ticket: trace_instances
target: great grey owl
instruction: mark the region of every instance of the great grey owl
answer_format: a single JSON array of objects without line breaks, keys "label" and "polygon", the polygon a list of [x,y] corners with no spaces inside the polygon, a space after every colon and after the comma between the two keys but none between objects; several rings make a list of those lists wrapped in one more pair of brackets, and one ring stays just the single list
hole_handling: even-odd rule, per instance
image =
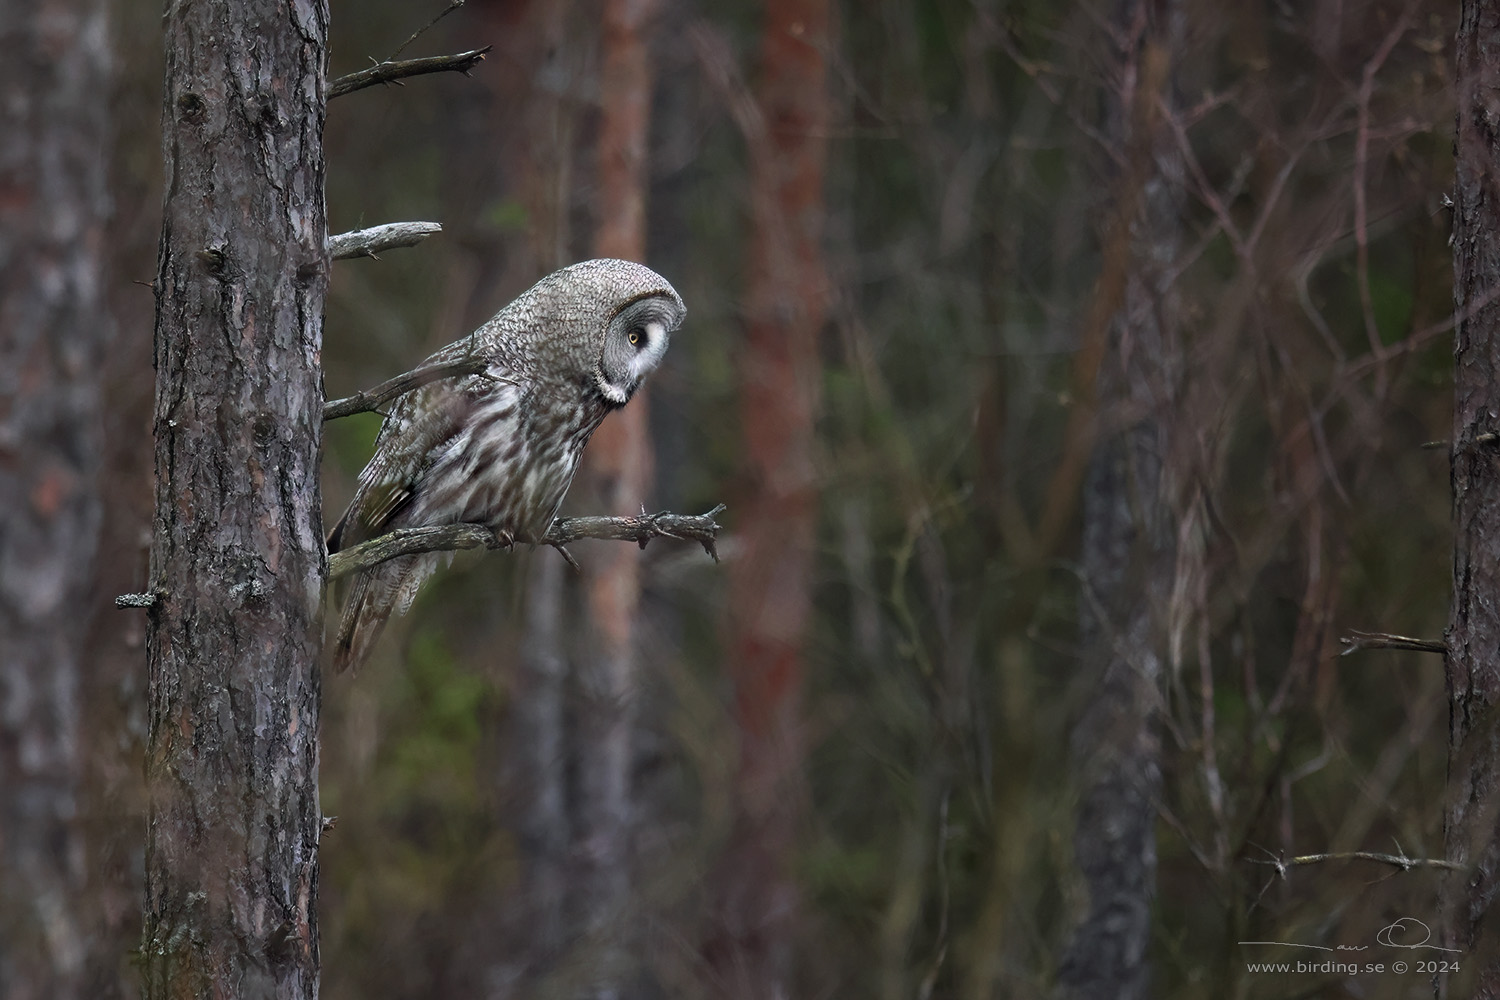
[{"label": "great grey owl", "polygon": [[[395,529],[465,522],[482,523],[504,537],[535,544],[546,532],[576,471],[585,444],[608,412],[626,405],[646,375],[658,366],[686,311],[680,296],[664,278],[640,264],[604,258],[571,265],[541,280],[468,337],[435,352],[425,363],[456,360],[476,354],[489,360],[483,374],[432,382],[398,399],[385,418],[350,505],[327,540],[330,553]],[[393,610],[404,613],[440,557],[430,553],[395,558],[356,575],[349,590],[334,647],[334,665],[339,671],[362,663]]]}]

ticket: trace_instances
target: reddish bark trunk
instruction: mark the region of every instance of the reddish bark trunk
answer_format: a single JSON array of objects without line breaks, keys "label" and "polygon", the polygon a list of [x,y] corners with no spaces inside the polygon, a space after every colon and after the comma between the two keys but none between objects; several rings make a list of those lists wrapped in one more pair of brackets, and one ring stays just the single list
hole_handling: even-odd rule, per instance
[{"label": "reddish bark trunk", "polygon": [[[626,963],[618,948],[627,923],[620,921],[629,900],[633,863],[630,850],[633,807],[631,785],[637,680],[636,623],[640,591],[640,552],[631,546],[593,546],[583,557],[589,640],[579,653],[580,705],[576,747],[580,785],[576,848],[584,867],[574,888],[577,908],[587,930],[603,938],[595,984],[598,996],[617,996]],[[602,14],[599,83],[601,110],[597,163],[598,213],[593,255],[643,261],[645,257],[645,216],[651,77],[645,30],[657,4],[652,0],[605,0]],[[648,426],[648,391],[643,390],[599,428],[585,453],[578,494],[588,509],[623,516],[638,514],[647,497],[653,474],[653,455]]]},{"label": "reddish bark trunk", "polygon": [[[481,929],[486,981],[507,984],[493,992],[497,997],[528,996],[550,990],[577,935],[569,907],[574,879],[573,756],[567,702],[572,610],[565,585],[571,572],[554,552],[534,552],[526,574],[523,637],[509,684],[510,704],[497,763],[505,821],[515,829],[523,863],[517,884],[499,902],[503,932]],[[484,173],[479,205],[508,200],[523,206],[527,225],[522,239],[496,241],[478,263],[477,275],[495,274],[494,283],[523,289],[541,274],[572,261],[570,224],[578,107],[571,97],[579,88],[584,37],[574,30],[581,15],[574,3],[525,0],[489,0],[476,8],[484,37],[496,39],[498,72],[478,78],[490,91],[489,137],[497,162]],[[492,285],[475,283],[476,323],[491,314],[497,305]]]},{"label": "reddish bark trunk", "polygon": [[730,605],[726,636],[740,742],[735,825],[720,869],[716,922],[704,952],[726,995],[762,998],[788,994],[796,891],[789,869],[799,811],[798,772],[803,754],[799,718],[803,672],[802,645],[810,608],[818,486],[814,464],[814,424],[819,396],[818,338],[825,319],[828,294],[822,247],[828,101],[825,78],[830,22],[828,0],[770,0],[767,7],[757,100],[765,133],[750,136],[752,232],[739,389],[748,493],[736,503],[739,555],[730,564]]},{"label": "reddish bark trunk", "polygon": [[80,715],[90,673],[83,648],[103,507],[100,494],[102,369],[113,330],[104,299],[103,258],[107,193],[108,101],[111,73],[105,2],[77,0],[43,6],[6,0],[0,4],[0,210],[0,888],[0,995],[17,1000],[60,1000],[93,995],[89,966],[109,966],[96,949],[116,942],[100,938],[86,886],[99,881],[81,829],[88,744]]}]

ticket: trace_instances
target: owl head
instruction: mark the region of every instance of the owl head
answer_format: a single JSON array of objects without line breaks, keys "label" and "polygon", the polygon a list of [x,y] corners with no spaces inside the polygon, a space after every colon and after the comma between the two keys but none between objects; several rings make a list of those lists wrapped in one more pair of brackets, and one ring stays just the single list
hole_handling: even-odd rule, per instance
[{"label": "owl head", "polygon": [[626,404],[648,374],[660,365],[672,334],[682,323],[686,309],[679,295],[667,280],[641,264],[615,259],[597,259],[577,263],[545,277],[496,319],[512,313],[529,333],[529,362],[546,361],[542,368],[562,366],[562,373],[590,384],[612,407]]}]

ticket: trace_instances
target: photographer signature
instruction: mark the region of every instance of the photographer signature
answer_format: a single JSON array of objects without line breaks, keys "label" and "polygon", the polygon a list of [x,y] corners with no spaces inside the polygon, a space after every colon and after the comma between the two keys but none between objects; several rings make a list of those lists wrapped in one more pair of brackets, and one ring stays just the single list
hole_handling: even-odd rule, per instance
[{"label": "photographer signature", "polygon": [[[1401,917],[1380,929],[1375,938],[1377,944],[1385,947],[1409,950],[1427,950],[1459,954],[1460,949],[1444,947],[1429,943],[1432,939],[1432,932],[1426,923],[1414,917]],[[1238,945],[1269,945],[1316,950],[1328,952],[1368,951],[1369,945],[1347,945],[1327,946],[1280,941],[1238,941]]]}]

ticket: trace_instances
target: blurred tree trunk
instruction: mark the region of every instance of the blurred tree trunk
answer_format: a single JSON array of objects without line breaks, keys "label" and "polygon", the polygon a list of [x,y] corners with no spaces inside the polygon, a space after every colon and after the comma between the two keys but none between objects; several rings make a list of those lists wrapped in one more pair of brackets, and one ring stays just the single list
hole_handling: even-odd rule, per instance
[{"label": "blurred tree trunk", "polygon": [[[589,637],[577,654],[578,722],[572,734],[579,781],[574,857],[579,865],[572,889],[580,927],[596,939],[593,996],[618,997],[629,980],[626,909],[630,902],[634,865],[631,847],[634,813],[631,781],[637,687],[636,624],[640,593],[640,550],[615,544],[581,552]],[[645,210],[652,80],[644,31],[655,11],[655,0],[603,0],[598,77],[600,112],[597,167],[598,211],[593,256],[645,261]],[[649,435],[649,391],[643,390],[599,428],[584,456],[578,494],[588,510],[624,516],[638,515],[650,491],[654,455]]]},{"label": "blurred tree trunk", "polygon": [[1495,94],[1500,91],[1500,67],[1492,55],[1500,45],[1500,6],[1490,0],[1464,0],[1457,40],[1457,126],[1453,234],[1457,324],[1455,342],[1455,397],[1451,473],[1455,530],[1454,583],[1446,665],[1450,710],[1449,766],[1445,833],[1447,858],[1468,866],[1468,877],[1450,876],[1446,888],[1447,945],[1462,950],[1468,991],[1448,982],[1449,995],[1500,997],[1500,926],[1492,901],[1500,884],[1500,715],[1500,538],[1500,468],[1495,461],[1496,412],[1500,412],[1500,238],[1500,198],[1495,190],[1500,149],[1494,121]]},{"label": "blurred tree trunk", "polygon": [[[551,551],[537,551],[527,564],[521,644],[509,677],[505,730],[498,739],[498,795],[520,847],[520,873],[510,893],[498,902],[502,931],[482,930],[481,956],[492,997],[526,997],[546,992],[572,937],[568,909],[574,839],[570,790],[571,748],[567,700],[569,643],[566,564]],[[521,208],[527,223],[519,238],[498,240],[482,250],[477,273],[504,274],[518,292],[542,274],[570,262],[572,193],[580,46],[572,29],[580,18],[573,2],[536,3],[531,0],[489,0],[477,8],[484,36],[497,42],[496,72],[476,76],[488,90],[491,103],[486,125],[495,161],[487,173],[480,205],[511,204]],[[487,298],[474,320],[488,318],[498,303]],[[493,292],[481,286],[475,297]]]},{"label": "blurred tree trunk", "polygon": [[1123,286],[1098,377],[1099,431],[1084,488],[1080,625],[1083,670],[1094,693],[1073,731],[1073,750],[1081,796],[1073,849],[1090,899],[1087,916],[1075,931],[1059,971],[1059,995],[1072,998],[1139,998],[1148,995],[1151,911],[1156,885],[1156,815],[1161,786],[1159,720],[1175,567],[1173,433],[1180,363],[1175,338],[1175,304],[1168,273],[1180,240],[1181,157],[1161,119],[1180,35],[1180,9],[1174,0],[1128,0],[1117,10],[1118,51],[1106,107],[1106,134],[1116,143],[1120,164],[1112,233],[1105,234],[1104,272],[1123,270]]},{"label": "blurred tree trunk", "polygon": [[79,716],[88,667],[82,654],[86,630],[79,625],[95,595],[91,592],[103,505],[100,494],[102,370],[114,328],[105,303],[104,229],[108,208],[108,100],[113,70],[104,0],[78,0],[46,6],[3,0],[0,9],[0,227],[0,888],[0,994],[12,1000],[57,1000],[96,995],[88,979],[92,966],[114,963],[98,952],[117,943],[96,933],[94,909],[86,892],[96,882],[80,825],[87,757]]},{"label": "blurred tree trunk", "polygon": [[317,855],[320,830],[316,769],[320,700],[319,654],[325,565],[318,480],[322,395],[319,359],[328,268],[322,144],[328,14],[325,2],[248,1],[173,4],[167,8],[163,127],[166,191],[156,284],[156,519],[151,557],[149,730],[146,767],[150,798],[142,959],[146,996],[316,997],[318,988]]},{"label": "blurred tree trunk", "polygon": [[752,227],[745,311],[745,341],[738,362],[746,494],[735,504],[738,553],[728,566],[730,591],[726,638],[740,748],[733,827],[718,869],[714,922],[703,950],[720,996],[760,999],[791,995],[790,975],[797,894],[791,866],[800,812],[802,645],[810,612],[818,488],[813,456],[820,373],[818,342],[826,316],[828,293],[823,261],[824,179],[829,102],[825,78],[831,14],[829,0],[767,0],[757,95],[761,134],[750,134]]}]

